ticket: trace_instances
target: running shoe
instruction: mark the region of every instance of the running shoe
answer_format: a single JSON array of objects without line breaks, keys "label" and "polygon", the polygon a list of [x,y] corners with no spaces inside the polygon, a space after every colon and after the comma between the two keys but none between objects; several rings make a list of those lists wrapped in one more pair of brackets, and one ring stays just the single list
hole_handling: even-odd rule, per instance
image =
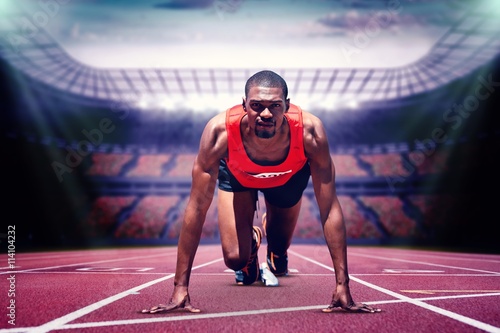
[{"label": "running shoe", "polygon": [[249,285],[259,280],[260,276],[260,269],[258,261],[258,250],[259,250],[262,238],[262,232],[260,228],[256,226],[253,226],[253,230],[252,251],[249,259],[246,266],[241,270],[236,271],[235,274],[236,283],[239,285]]},{"label": "running shoe", "polygon": [[269,250],[269,247],[267,250],[267,263],[270,270],[275,276],[284,276],[288,275],[288,256],[286,251],[284,254],[279,255]]},{"label": "running shoe", "polygon": [[[267,250],[267,264],[271,272],[276,276],[284,276],[288,275],[288,259],[287,252],[281,255],[277,255],[277,254],[269,250],[269,247]],[[265,212],[262,217],[262,223],[264,231],[267,235],[266,229],[267,223],[267,215]]]},{"label": "running shoe", "polygon": [[278,286],[279,282],[275,275],[271,272],[266,262],[262,262],[260,266],[260,272],[261,280],[264,284],[267,287],[271,287]]}]

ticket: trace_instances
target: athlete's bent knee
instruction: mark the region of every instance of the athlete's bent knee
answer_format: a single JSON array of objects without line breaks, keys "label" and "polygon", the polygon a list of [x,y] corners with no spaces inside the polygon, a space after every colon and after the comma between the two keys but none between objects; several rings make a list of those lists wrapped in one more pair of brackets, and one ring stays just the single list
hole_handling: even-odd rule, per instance
[{"label": "athlete's bent knee", "polygon": [[245,267],[247,263],[248,259],[248,258],[241,258],[238,252],[231,252],[233,253],[229,253],[224,256],[224,261],[227,267],[231,269],[236,271],[241,269]]}]

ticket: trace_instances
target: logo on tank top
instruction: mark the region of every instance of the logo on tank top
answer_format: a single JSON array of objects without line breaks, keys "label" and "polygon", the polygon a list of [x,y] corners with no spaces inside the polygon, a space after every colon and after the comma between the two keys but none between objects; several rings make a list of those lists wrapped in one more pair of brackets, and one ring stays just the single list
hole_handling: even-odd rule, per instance
[{"label": "logo on tank top", "polygon": [[257,174],[253,174],[247,173],[249,175],[255,178],[261,178],[259,179],[268,178],[278,177],[292,172],[292,170],[288,170],[288,171],[279,172],[261,173]]}]

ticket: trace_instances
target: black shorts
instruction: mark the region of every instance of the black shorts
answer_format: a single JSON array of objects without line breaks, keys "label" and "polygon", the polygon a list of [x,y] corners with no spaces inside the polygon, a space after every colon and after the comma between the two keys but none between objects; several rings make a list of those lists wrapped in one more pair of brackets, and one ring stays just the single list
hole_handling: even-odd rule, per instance
[{"label": "black shorts", "polygon": [[226,161],[222,159],[219,166],[218,187],[221,190],[229,192],[239,192],[255,190],[261,191],[268,202],[274,206],[282,208],[288,208],[293,206],[299,202],[306,187],[307,187],[310,175],[310,168],[308,163],[305,164],[303,168],[293,175],[291,179],[283,185],[278,187],[259,189],[261,188],[248,188],[241,185],[227,167]]}]

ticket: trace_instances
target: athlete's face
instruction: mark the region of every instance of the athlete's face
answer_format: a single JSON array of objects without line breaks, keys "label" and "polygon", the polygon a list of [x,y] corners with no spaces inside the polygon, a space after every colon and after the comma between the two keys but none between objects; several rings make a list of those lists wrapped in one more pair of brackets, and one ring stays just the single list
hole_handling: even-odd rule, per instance
[{"label": "athlete's face", "polygon": [[261,138],[273,138],[277,130],[283,125],[284,119],[284,115],[287,111],[289,106],[289,99],[284,99],[282,88],[272,88],[255,86],[250,88],[246,99],[243,99],[243,105],[247,114],[250,128],[253,129],[256,135]]}]

